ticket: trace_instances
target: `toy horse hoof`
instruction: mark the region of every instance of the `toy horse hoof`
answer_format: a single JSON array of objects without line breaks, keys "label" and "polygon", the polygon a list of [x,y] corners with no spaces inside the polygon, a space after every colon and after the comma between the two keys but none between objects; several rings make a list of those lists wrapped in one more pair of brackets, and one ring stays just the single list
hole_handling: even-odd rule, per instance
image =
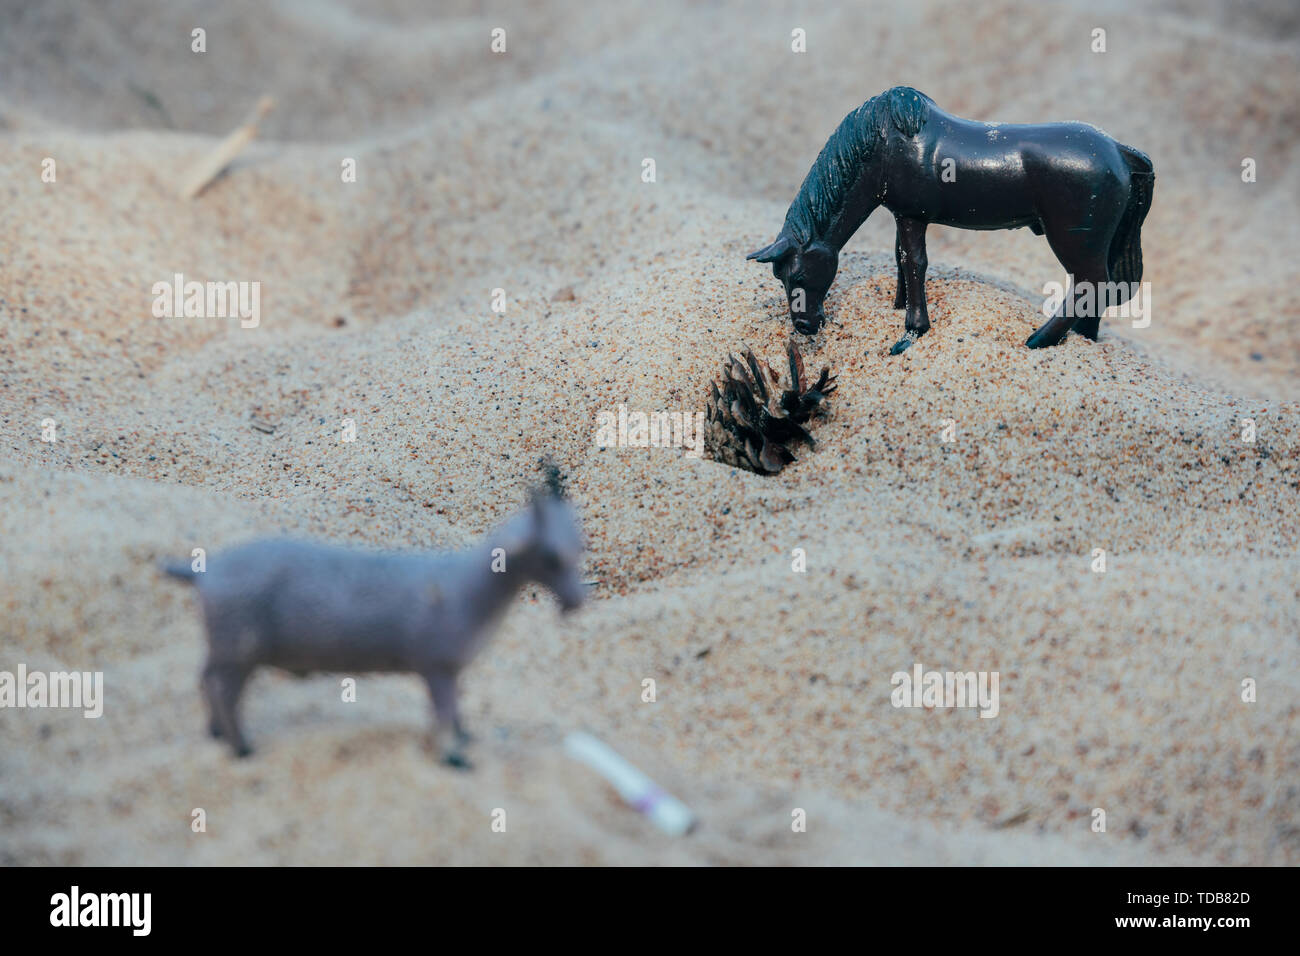
[{"label": "toy horse hoof", "polygon": [[1059,344],[1059,340],[1053,340],[1040,329],[1031,335],[1026,342],[1026,346],[1031,349],[1035,349],[1054,346]]},{"label": "toy horse hoof", "polygon": [[890,350],[890,355],[897,355],[902,353],[918,340],[919,336],[916,332],[908,331]]},{"label": "toy horse hoof", "polygon": [[251,747],[245,744],[236,748],[234,752],[236,757],[242,759],[250,757],[254,752]]}]

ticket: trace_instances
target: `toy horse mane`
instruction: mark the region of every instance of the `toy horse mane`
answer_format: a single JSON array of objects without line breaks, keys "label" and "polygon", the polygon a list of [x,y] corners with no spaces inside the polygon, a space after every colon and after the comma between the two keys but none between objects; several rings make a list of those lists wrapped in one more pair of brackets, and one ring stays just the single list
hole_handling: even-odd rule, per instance
[{"label": "toy horse mane", "polygon": [[806,177],[786,216],[784,231],[788,233],[802,246],[814,237],[823,235],[843,210],[847,194],[860,177],[864,163],[870,159],[877,145],[887,135],[889,123],[904,136],[913,137],[923,128],[935,104],[929,97],[912,88],[899,86],[877,95],[846,116],[828,140]]}]

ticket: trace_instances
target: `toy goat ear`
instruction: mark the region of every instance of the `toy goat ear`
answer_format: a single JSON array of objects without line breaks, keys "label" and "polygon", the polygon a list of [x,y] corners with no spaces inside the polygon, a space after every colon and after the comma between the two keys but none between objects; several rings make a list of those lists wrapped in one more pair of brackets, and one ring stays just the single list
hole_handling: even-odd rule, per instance
[{"label": "toy goat ear", "polygon": [[751,253],[745,258],[749,260],[756,260],[763,263],[773,262],[785,255],[793,247],[789,235],[781,235],[776,241],[761,249]]}]

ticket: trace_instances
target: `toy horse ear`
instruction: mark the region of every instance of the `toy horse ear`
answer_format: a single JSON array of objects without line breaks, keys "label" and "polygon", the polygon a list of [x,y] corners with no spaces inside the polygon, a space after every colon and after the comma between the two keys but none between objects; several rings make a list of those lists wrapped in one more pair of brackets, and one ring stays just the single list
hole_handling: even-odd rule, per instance
[{"label": "toy horse ear", "polygon": [[756,260],[763,263],[774,262],[787,253],[792,247],[792,242],[789,236],[783,234],[775,241],[766,247],[751,253],[745,258],[749,260]]}]

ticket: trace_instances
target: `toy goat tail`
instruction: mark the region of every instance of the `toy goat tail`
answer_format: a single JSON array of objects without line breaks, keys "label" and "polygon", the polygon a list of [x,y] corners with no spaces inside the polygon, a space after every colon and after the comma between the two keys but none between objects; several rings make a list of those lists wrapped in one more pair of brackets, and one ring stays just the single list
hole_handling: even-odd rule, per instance
[{"label": "toy goat tail", "polygon": [[1113,282],[1128,284],[1141,282],[1143,269],[1140,234],[1142,225],[1151,206],[1155,179],[1152,161],[1144,153],[1119,143],[1119,150],[1130,170],[1130,184],[1128,202],[1111,243],[1108,261],[1109,278]]},{"label": "toy goat tail", "polygon": [[196,576],[196,572],[192,570],[191,565],[182,561],[167,561],[166,560],[158,562],[158,567],[160,571],[170,576],[183,580],[192,581]]}]

